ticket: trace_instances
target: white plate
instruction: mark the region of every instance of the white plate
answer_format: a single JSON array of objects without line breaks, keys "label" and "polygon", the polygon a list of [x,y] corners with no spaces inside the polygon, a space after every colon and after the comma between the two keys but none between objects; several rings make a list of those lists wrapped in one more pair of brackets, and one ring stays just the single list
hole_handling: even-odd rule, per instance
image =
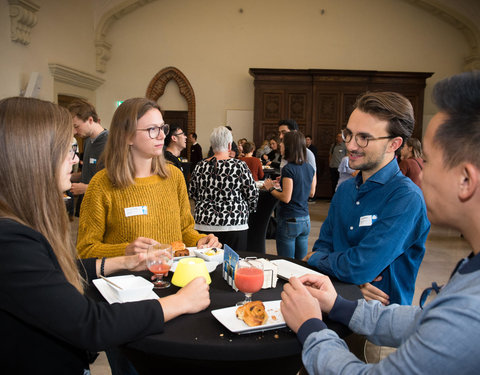
[{"label": "white plate", "polygon": [[211,262],[214,261],[218,263],[223,263],[224,257],[224,250],[222,249],[217,248],[217,253],[213,255],[210,255],[204,254],[208,251],[212,249],[213,248],[206,248],[200,249],[194,248],[194,252],[196,256],[203,259],[207,262]]},{"label": "white plate", "polygon": [[174,261],[176,261],[184,258],[188,258],[195,257],[194,249],[196,249],[196,247],[188,247],[186,248],[189,252],[189,255],[187,256],[173,257]]},{"label": "white plate", "polygon": [[223,325],[232,332],[240,334],[243,334],[270,330],[287,326],[286,324],[280,310],[280,300],[264,302],[266,311],[269,316],[266,324],[260,326],[252,327],[248,326],[244,321],[237,318],[236,315],[237,306],[230,307],[211,311],[215,318]]},{"label": "white plate", "polygon": [[306,274],[315,274],[322,275],[321,273],[286,260],[280,259],[270,261],[278,266],[278,270],[277,275],[282,278],[286,280],[293,276],[298,277],[302,276]]},{"label": "white plate", "polygon": [[[214,261],[210,262],[205,262],[207,269],[209,273],[213,272],[217,267],[219,263]],[[174,261],[171,267],[169,272],[173,272],[175,271],[178,264],[178,261]]]},{"label": "white plate", "polygon": [[[116,295],[112,288],[105,280],[101,279],[93,279],[93,283],[102,295],[110,304],[116,303],[120,303],[127,302],[121,300],[118,295]],[[133,275],[127,275],[121,276],[108,277],[112,282],[117,283],[117,281],[127,278],[131,278],[136,277]],[[147,298],[143,298],[135,299],[137,301],[142,300],[155,299],[159,298],[153,290],[148,294]],[[134,300],[129,300],[130,302]]]}]

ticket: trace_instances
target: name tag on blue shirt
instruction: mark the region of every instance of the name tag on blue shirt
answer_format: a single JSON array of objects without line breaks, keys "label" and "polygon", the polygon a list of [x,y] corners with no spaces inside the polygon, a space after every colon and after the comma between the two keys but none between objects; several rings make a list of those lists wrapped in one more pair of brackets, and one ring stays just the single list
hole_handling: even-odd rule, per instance
[{"label": "name tag on blue shirt", "polygon": [[377,219],[377,215],[368,215],[360,217],[359,227],[371,226],[376,220]]},{"label": "name tag on blue shirt", "polygon": [[133,207],[125,208],[125,215],[126,217],[142,215],[148,215],[147,206],[136,206],[138,207]]}]

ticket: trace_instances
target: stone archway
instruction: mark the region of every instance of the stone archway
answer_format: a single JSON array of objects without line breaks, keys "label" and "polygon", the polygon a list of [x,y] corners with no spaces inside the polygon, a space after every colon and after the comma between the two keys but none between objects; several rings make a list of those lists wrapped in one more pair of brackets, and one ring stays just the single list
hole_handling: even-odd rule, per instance
[{"label": "stone archway", "polygon": [[[146,92],[146,98],[156,101],[164,94],[167,83],[171,80],[173,80],[177,83],[181,95],[186,99],[188,108],[187,134],[195,131],[196,126],[195,123],[195,111],[196,107],[194,91],[189,81],[181,71],[174,67],[167,67],[157,73],[150,82]],[[190,156],[190,147],[187,146],[187,152],[189,158]]]}]

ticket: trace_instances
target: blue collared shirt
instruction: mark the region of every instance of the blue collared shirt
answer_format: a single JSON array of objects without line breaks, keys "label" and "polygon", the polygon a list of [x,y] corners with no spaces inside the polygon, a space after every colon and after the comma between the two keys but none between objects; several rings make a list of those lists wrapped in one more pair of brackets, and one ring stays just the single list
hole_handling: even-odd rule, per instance
[{"label": "blue collared shirt", "polygon": [[422,192],[412,181],[401,173],[396,160],[393,160],[363,183],[361,173],[354,179],[348,180],[339,186],[332,200],[327,218],[321,228],[320,235],[313,248],[314,253],[309,260],[309,264],[318,268],[321,272],[343,281],[359,285],[367,282],[371,282],[378,276],[382,276],[382,280],[372,284],[389,295],[390,303],[411,304],[414,292],[415,281],[425,250],[425,243],[430,227],[427,217],[426,208]]}]

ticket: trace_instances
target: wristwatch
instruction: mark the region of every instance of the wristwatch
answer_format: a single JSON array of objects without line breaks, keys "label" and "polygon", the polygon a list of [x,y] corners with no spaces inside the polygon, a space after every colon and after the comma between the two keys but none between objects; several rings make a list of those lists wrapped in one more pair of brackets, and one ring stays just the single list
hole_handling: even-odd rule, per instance
[{"label": "wristwatch", "polygon": [[274,188],[273,186],[269,188],[268,191],[270,194],[274,189],[275,191],[275,186]]}]

